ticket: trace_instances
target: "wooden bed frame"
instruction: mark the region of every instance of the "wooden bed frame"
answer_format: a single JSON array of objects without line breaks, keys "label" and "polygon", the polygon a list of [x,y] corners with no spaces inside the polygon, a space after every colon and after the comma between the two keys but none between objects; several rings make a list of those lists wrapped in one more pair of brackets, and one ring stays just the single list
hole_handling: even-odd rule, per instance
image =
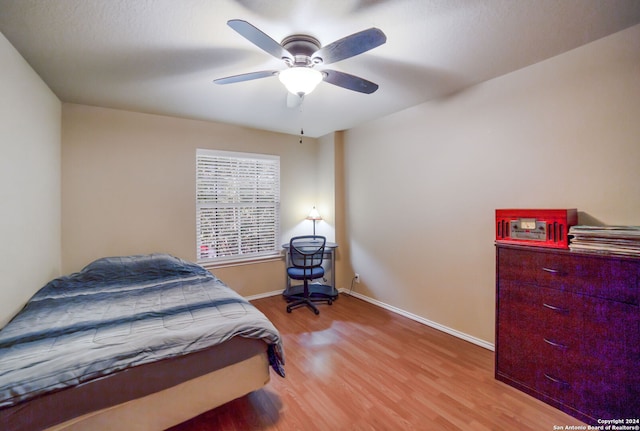
[{"label": "wooden bed frame", "polygon": [[120,431],[124,429],[131,431],[160,431],[169,428],[239,397],[261,388],[268,383],[270,379],[268,358],[266,352],[205,375],[193,379],[164,390],[121,404],[83,415],[47,429],[47,431]]},{"label": "wooden bed frame", "polygon": [[14,406],[0,410],[0,422],[8,429],[20,431],[44,430],[49,431],[122,431],[161,431],[263,387],[270,381],[270,365],[267,345],[263,340],[234,337],[224,343],[193,353],[127,369],[84,384],[48,394]]}]

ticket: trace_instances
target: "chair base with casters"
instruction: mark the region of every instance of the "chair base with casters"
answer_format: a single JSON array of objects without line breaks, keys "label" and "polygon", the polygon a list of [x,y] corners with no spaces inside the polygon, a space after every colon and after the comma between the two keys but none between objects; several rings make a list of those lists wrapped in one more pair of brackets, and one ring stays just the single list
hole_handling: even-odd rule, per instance
[{"label": "chair base with casters", "polygon": [[332,297],[312,296],[291,296],[287,298],[287,301],[292,301],[287,305],[286,309],[289,314],[292,310],[301,306],[308,306],[317,315],[319,314],[319,310],[314,303],[322,303],[326,302],[328,305],[332,305],[333,301]]},{"label": "chair base with casters", "polygon": [[291,313],[293,309],[297,308],[301,306],[305,305],[312,309],[317,316],[320,312],[318,308],[315,305],[316,302],[327,302],[330,306],[333,300],[329,298],[322,299],[318,298],[303,298],[299,300],[297,300],[288,305],[286,309],[288,313]]},{"label": "chair base with casters", "polygon": [[287,270],[287,274],[291,279],[303,281],[303,290],[301,295],[293,295],[287,296],[287,300],[291,302],[286,307],[288,314],[294,309],[303,306],[307,306],[318,316],[319,311],[315,304],[321,302],[325,302],[331,305],[333,301],[332,296],[317,295],[310,292],[309,281],[323,277],[325,272],[322,263],[326,238],[314,235],[291,238],[289,250],[292,264]]},{"label": "chair base with casters", "polygon": [[[331,285],[316,283],[309,283],[309,296],[316,298],[323,298],[330,297],[335,302],[339,296],[339,291]],[[292,302],[292,299],[297,299],[304,296],[303,285],[300,284],[296,285],[289,285],[282,293],[283,298],[288,302]]]}]

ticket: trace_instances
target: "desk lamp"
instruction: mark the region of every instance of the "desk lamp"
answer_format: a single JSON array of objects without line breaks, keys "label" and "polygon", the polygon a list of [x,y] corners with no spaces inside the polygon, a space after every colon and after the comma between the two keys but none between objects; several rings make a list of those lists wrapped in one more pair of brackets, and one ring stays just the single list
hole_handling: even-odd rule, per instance
[{"label": "desk lamp", "polygon": [[313,235],[316,236],[316,229],[315,231],[316,225],[316,221],[318,220],[322,220],[322,218],[317,210],[315,206],[314,206],[307,217],[305,218],[308,220],[312,220],[313,222]]}]

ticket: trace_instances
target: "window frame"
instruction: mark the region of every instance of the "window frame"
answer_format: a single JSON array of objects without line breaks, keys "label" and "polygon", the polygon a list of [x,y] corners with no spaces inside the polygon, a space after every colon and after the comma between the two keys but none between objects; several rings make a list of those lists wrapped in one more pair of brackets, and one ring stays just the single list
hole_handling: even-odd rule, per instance
[{"label": "window frame", "polygon": [[[196,149],[195,185],[196,191],[196,260],[199,264],[210,265],[236,264],[251,261],[266,260],[281,257],[280,230],[280,156],[264,154],[205,149]],[[223,252],[214,244],[224,239],[230,241],[225,243],[234,245]],[[209,226],[203,227],[203,211],[210,213]],[[265,224],[256,224],[254,220],[267,219]],[[210,231],[209,238],[203,239],[205,229]],[[228,233],[222,234],[214,232],[225,229]],[[220,193],[208,193],[213,190],[222,190]],[[249,252],[243,252],[243,248],[248,248]],[[223,169],[229,173],[220,174]],[[216,219],[223,222],[215,224]],[[210,173],[203,173],[207,168]]]}]

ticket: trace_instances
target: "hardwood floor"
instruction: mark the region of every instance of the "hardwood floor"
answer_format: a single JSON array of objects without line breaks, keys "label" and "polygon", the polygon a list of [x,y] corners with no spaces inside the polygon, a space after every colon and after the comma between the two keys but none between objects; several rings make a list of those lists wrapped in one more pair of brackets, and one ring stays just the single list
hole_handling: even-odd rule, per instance
[{"label": "hardwood floor", "polygon": [[554,426],[585,425],[579,421],[494,379],[494,356],[492,352],[350,296],[342,294],[332,306],[320,305],[321,314],[317,316],[307,309],[300,308],[287,315],[283,298],[278,296],[252,301],[256,306],[271,319],[284,338],[287,377],[283,379],[271,371],[271,381],[266,387],[175,427],[170,431],[249,430],[462,430],[481,431],[485,430],[536,431],[553,430]]}]

